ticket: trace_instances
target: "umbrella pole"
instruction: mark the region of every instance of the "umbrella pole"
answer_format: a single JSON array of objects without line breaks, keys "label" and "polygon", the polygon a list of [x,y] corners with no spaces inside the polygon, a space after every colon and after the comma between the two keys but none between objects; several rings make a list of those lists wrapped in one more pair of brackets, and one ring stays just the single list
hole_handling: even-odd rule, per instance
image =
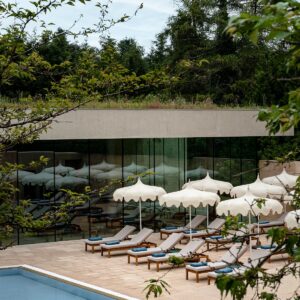
[{"label": "umbrella pole", "polygon": [[260,218],[259,213],[257,217],[258,221],[258,244],[256,245],[261,245],[259,244],[260,242],[260,238],[259,240],[260,236],[260,225],[259,221],[260,223]]},{"label": "umbrella pole", "polygon": [[140,221],[140,230],[142,230],[142,212],[141,201],[141,197],[139,200],[139,207]]},{"label": "umbrella pole", "polygon": [[209,221],[209,207],[207,204],[207,227],[208,229]]},{"label": "umbrella pole", "polygon": [[[252,253],[252,242],[251,233],[251,229],[249,232],[249,241],[250,253]],[[249,219],[248,223],[249,225],[249,229],[251,226],[250,227],[251,223],[251,214],[249,211]]]},{"label": "umbrella pole", "polygon": [[192,240],[192,226],[191,222],[192,218],[191,213],[192,215],[191,208],[191,204],[189,207],[189,217],[190,221],[189,219],[190,225],[190,240]]}]

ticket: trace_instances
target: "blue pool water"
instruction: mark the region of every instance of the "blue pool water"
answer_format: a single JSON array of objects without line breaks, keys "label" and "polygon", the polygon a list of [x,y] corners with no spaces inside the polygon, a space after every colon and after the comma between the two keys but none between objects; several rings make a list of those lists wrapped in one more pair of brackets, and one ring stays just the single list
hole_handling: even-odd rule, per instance
[{"label": "blue pool water", "polygon": [[116,299],[95,292],[54,279],[38,273],[27,270],[23,268],[8,268],[4,269],[0,269],[0,300],[109,300]]}]

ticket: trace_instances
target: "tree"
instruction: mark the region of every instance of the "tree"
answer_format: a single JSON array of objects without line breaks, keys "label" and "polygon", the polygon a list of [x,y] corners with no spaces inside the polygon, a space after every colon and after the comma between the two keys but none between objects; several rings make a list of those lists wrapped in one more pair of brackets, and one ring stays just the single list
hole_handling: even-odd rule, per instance
[{"label": "tree", "polygon": [[173,94],[179,94],[191,101],[209,100],[221,105],[247,105],[251,104],[268,105],[284,95],[288,88],[286,81],[275,86],[272,84],[276,78],[283,76],[283,69],[286,52],[284,45],[279,44],[273,45],[261,40],[256,48],[245,35],[239,39],[234,39],[224,30],[229,20],[229,15],[238,12],[243,12],[259,14],[262,6],[255,1],[235,1],[217,0],[211,1],[203,0],[183,1],[178,1],[178,9],[175,15],[170,18],[166,27],[157,37],[148,59],[151,67],[163,67],[168,74],[179,76],[178,84],[172,87]]},{"label": "tree", "polygon": [[[299,44],[300,30],[298,25],[300,14],[300,6],[298,1],[284,1],[280,2],[267,0],[263,2],[264,6],[261,16],[245,14],[232,18],[228,26],[227,31],[233,34],[244,34],[249,35],[254,43],[258,43],[259,35],[263,35],[270,41],[282,42],[288,44],[289,54],[287,61],[287,66],[288,70],[294,70],[293,76],[289,75],[286,79],[291,81],[298,80],[295,76],[299,70]],[[290,275],[300,278],[300,270],[298,262],[300,261],[300,228],[290,231],[285,229],[276,228],[268,231],[268,236],[271,240],[271,244],[277,244],[270,254],[278,252],[283,246],[294,261],[289,263],[277,270],[276,274],[270,274],[264,271],[261,267],[268,256],[255,267],[251,268],[237,278],[229,276],[223,276],[217,279],[216,283],[222,294],[226,294],[230,293],[234,299],[243,299],[247,292],[248,287],[255,288],[255,296],[261,299],[278,299],[276,292],[285,277]],[[278,106],[274,106],[269,110],[264,110],[260,112],[259,119],[263,121],[267,121],[267,127],[271,134],[281,131],[284,132],[292,126],[297,126],[299,122],[300,111],[299,106],[300,101],[298,89],[289,91],[288,103],[282,107]],[[296,209],[300,209],[300,180],[298,180],[293,199],[292,206]],[[293,296],[294,300],[299,298],[298,287],[294,287],[295,292]],[[263,285],[263,290],[259,289],[259,285]],[[288,160],[290,155],[285,155]],[[270,287],[270,292],[265,289]]]},{"label": "tree", "polygon": [[298,41],[300,37],[299,23],[300,7],[298,1],[272,1],[264,0],[262,2],[264,6],[261,16],[244,13],[237,17],[232,18],[228,26],[227,31],[232,34],[236,34],[237,36],[246,35],[257,45],[262,36],[270,43],[281,44],[285,46],[288,50],[288,54],[286,62],[286,68],[285,77],[279,79],[279,82],[284,81],[288,82],[291,86],[289,89],[287,100],[283,99],[285,105],[281,106],[274,105],[271,110],[262,110],[259,116],[259,119],[267,122],[267,127],[272,134],[280,131],[284,132],[293,126],[297,127],[300,120],[300,91],[298,87],[299,77],[300,46]]},{"label": "tree", "polygon": [[[5,249],[7,245],[2,245],[4,239],[8,238],[16,228],[35,231],[52,226],[56,221],[67,217],[69,208],[80,204],[88,199],[89,187],[85,188],[87,193],[79,194],[66,190],[68,201],[41,219],[35,221],[32,216],[26,209],[30,202],[26,200],[15,201],[15,195],[18,191],[11,179],[11,175],[15,174],[17,170],[21,170],[26,166],[3,162],[3,154],[12,147],[19,144],[32,142],[43,132],[47,130],[56,117],[79,107],[88,100],[73,102],[61,98],[53,92],[45,98],[38,96],[34,100],[29,97],[23,105],[16,106],[5,104],[0,107],[0,218],[0,243],[1,249]],[[64,64],[69,55],[66,51],[63,57],[57,60],[48,53],[43,53],[42,47],[29,40],[28,26],[32,23],[42,29],[51,26],[43,20],[43,16],[56,9],[63,6],[70,7],[80,3],[85,4],[91,0],[38,0],[30,2],[25,8],[15,1],[0,1],[0,13],[1,19],[6,19],[7,23],[1,23],[0,48],[0,94],[4,93],[8,86],[17,89],[17,83],[24,79],[36,80],[41,70],[49,72],[53,71],[51,63]],[[91,28],[82,28],[76,32],[69,30],[63,31],[59,30],[53,35],[43,32],[43,46],[50,43],[49,49],[57,51],[56,47],[61,46],[68,48],[65,34],[76,36],[86,36],[92,33],[101,34],[108,28],[118,22],[125,22],[129,17],[125,15],[118,20],[111,20],[107,21],[106,17],[109,5],[98,2],[94,6],[99,12],[100,18]],[[47,159],[41,157],[39,162],[32,162],[29,166],[33,168],[47,163]],[[40,51],[50,62],[46,61],[37,51],[36,46]]]},{"label": "tree", "polygon": [[[282,106],[274,106],[270,109],[261,110],[258,118],[262,121],[266,121],[270,134],[274,134],[280,131],[284,132],[293,126],[298,127],[300,118],[300,106],[299,90],[297,86],[300,54],[299,47],[300,29],[299,25],[300,15],[300,5],[298,1],[289,0],[283,1],[276,1],[267,0],[261,1],[263,5],[261,15],[257,15],[256,5],[254,10],[255,14],[243,13],[230,19],[226,31],[239,39],[249,36],[256,46],[262,40],[267,39],[268,43],[275,45],[283,43],[288,50],[285,61],[287,65],[286,76],[279,80],[290,81],[288,96],[281,99],[275,98],[275,101],[288,102]],[[246,298],[248,288],[252,288],[254,293],[252,299],[278,299],[277,290],[288,275],[300,278],[300,227],[291,231],[284,228],[275,228],[268,230],[267,236],[273,247],[268,255],[255,266],[249,267],[235,276],[223,275],[217,278],[216,285],[221,293],[221,297],[229,295],[234,299],[240,300]],[[283,247],[292,259],[272,274],[263,269],[262,265],[275,253],[279,252]],[[169,293],[168,287],[165,281],[160,282],[161,278],[151,279],[147,288],[147,298],[151,295],[158,296],[165,290]],[[281,147],[281,157],[276,159],[280,162],[285,162],[299,155],[298,143],[294,145],[285,145]],[[238,218],[228,217],[222,235],[226,236],[229,230],[242,228],[245,224],[238,222]],[[292,203],[294,209],[300,209],[300,179],[298,179]],[[293,294],[291,299],[299,299],[299,286],[290,287]],[[262,207],[264,204],[263,200],[257,199],[257,203]],[[252,234],[248,234],[244,237],[249,240]],[[299,224],[300,216],[296,215]],[[271,147],[277,145],[271,144]],[[242,243],[246,242],[245,238]]]},{"label": "tree", "polygon": [[139,76],[145,74],[147,70],[146,61],[145,63],[144,54],[144,49],[140,46],[137,43],[134,39],[130,38],[127,38],[120,41],[117,46],[120,57],[120,63],[132,73],[134,73]]}]

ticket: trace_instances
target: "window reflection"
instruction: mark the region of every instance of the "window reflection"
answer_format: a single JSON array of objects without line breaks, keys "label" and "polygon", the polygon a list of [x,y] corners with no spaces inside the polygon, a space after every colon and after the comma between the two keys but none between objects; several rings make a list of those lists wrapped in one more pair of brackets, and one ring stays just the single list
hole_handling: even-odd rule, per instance
[{"label": "window reflection", "polygon": [[[17,199],[31,199],[32,205],[27,209],[33,214],[35,218],[39,218],[54,206],[66,200],[66,195],[61,189],[69,189],[79,192],[83,192],[86,186],[90,186],[89,201],[79,207],[70,208],[69,219],[65,222],[54,222],[55,226],[46,231],[37,234],[27,233],[19,233],[18,237],[21,244],[36,242],[72,239],[86,237],[93,235],[111,235],[126,223],[138,226],[139,217],[138,204],[134,202],[123,203],[113,201],[112,194],[115,189],[122,186],[132,184],[137,176],[141,176],[141,180],[147,184],[161,186],[169,192],[179,190],[186,181],[202,179],[208,174],[215,179],[230,181],[234,186],[254,181],[257,173],[257,162],[259,158],[256,138],[200,138],[142,139],[37,141],[32,144],[23,146],[6,154],[4,159],[26,165],[42,156],[48,158],[48,165],[34,169],[26,168],[16,174],[11,174],[11,179],[18,184],[20,191]],[[186,222],[186,210],[182,208],[170,208],[160,207],[158,201],[153,202],[142,202],[143,225],[154,228],[158,228],[167,224],[182,225]],[[204,209],[193,209],[193,214],[205,213]]]}]

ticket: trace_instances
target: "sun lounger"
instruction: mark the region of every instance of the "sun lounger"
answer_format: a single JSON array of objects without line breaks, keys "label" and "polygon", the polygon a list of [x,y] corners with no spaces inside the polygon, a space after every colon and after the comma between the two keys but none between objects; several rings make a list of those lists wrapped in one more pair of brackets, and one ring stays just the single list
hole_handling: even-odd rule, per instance
[{"label": "sun lounger", "polygon": [[257,267],[260,262],[265,259],[270,254],[270,250],[258,249],[253,249],[251,254],[247,263],[244,264],[239,267],[231,268],[229,267],[213,271],[208,273],[207,276],[208,284],[210,285],[211,280],[215,280],[218,276],[224,275],[237,276],[241,275],[248,269]]},{"label": "sun lounger", "polygon": [[182,227],[170,226],[163,228],[160,231],[160,239],[163,239],[163,235],[167,235],[168,236],[173,233],[179,233],[189,229],[194,229],[197,227],[206,220],[206,217],[202,215],[196,215],[192,220],[191,222]]},{"label": "sun lounger", "polygon": [[[196,255],[196,251],[202,246],[206,243],[205,242],[202,238],[198,240],[193,240],[183,247],[181,251],[177,253],[168,254],[164,253],[159,253],[151,254],[153,255],[147,257],[148,261],[148,269],[150,269],[150,267],[151,263],[155,263],[157,272],[159,272],[160,266],[162,264],[168,262],[168,260],[171,256],[175,256],[180,257],[186,260],[187,259],[191,257],[191,255]],[[203,257],[207,258],[208,257],[203,255]]]},{"label": "sun lounger", "polygon": [[[220,232],[221,227],[225,224],[225,220],[220,218],[217,218],[214,220],[209,224],[207,229],[200,230],[196,231],[193,231],[192,234],[193,238],[204,238],[215,235]],[[184,235],[184,238],[190,238],[190,234],[188,231],[190,230],[187,230]]]},{"label": "sun lounger", "polygon": [[108,257],[112,256],[111,255],[111,252],[116,251],[127,250],[132,248],[137,247],[147,246],[150,243],[145,242],[148,237],[153,233],[153,230],[148,228],[143,228],[140,232],[135,235],[131,240],[121,242],[117,240],[115,241],[107,242],[101,245],[101,253],[102,257],[104,254],[104,252],[108,252]]},{"label": "sun lounger", "polygon": [[236,242],[243,239],[243,238],[247,238],[248,233],[252,232],[255,226],[254,224],[249,224],[251,225],[247,225],[247,228],[242,228],[234,232],[230,232],[227,236],[223,236],[219,235],[213,236],[208,237],[205,239],[207,247],[207,250],[210,250],[210,244],[214,245],[216,249],[217,252],[220,246],[226,247],[224,245]]},{"label": "sun lounger", "polygon": [[260,245],[256,248],[259,249],[268,250],[270,251],[271,249],[271,254],[268,260],[269,263],[271,263],[271,258],[275,256],[281,256],[282,259],[288,259],[289,262],[292,262],[293,258],[289,253],[287,253],[285,246],[283,246],[279,249],[276,248],[279,247],[275,244],[271,245],[271,244],[267,245]]},{"label": "sun lounger", "polygon": [[183,237],[183,233],[173,233],[164,241],[163,241],[159,247],[149,248],[135,248],[127,251],[128,257],[128,263],[130,263],[130,259],[131,257],[135,258],[135,262],[137,266],[138,264],[138,259],[144,257],[146,257],[154,253],[167,252],[173,248]]},{"label": "sun lounger", "polygon": [[196,282],[199,282],[199,276],[200,274],[209,272],[217,269],[221,269],[229,266],[237,262],[240,257],[245,253],[247,249],[247,245],[243,245],[239,243],[234,245],[223,255],[223,257],[218,261],[212,262],[208,262],[192,263],[186,266],[186,280],[190,279],[189,278],[189,273],[195,273],[196,275]]},{"label": "sun lounger", "polygon": [[259,226],[259,228],[262,233],[265,233],[265,229],[267,229],[273,227],[277,227],[284,226],[285,224],[284,220],[288,212],[287,212],[285,213],[284,213],[275,220],[271,221],[262,220],[261,219],[259,223],[255,223],[255,225],[258,229],[258,224]]},{"label": "sun lounger", "polygon": [[102,238],[100,237],[95,237],[88,239],[85,240],[85,251],[88,251],[88,246],[91,247],[91,252],[94,253],[95,249],[95,247],[97,247],[107,242],[116,241],[116,240],[121,241],[125,239],[136,230],[136,227],[128,225],[127,225],[122,229],[118,232],[118,233],[111,237]]}]

